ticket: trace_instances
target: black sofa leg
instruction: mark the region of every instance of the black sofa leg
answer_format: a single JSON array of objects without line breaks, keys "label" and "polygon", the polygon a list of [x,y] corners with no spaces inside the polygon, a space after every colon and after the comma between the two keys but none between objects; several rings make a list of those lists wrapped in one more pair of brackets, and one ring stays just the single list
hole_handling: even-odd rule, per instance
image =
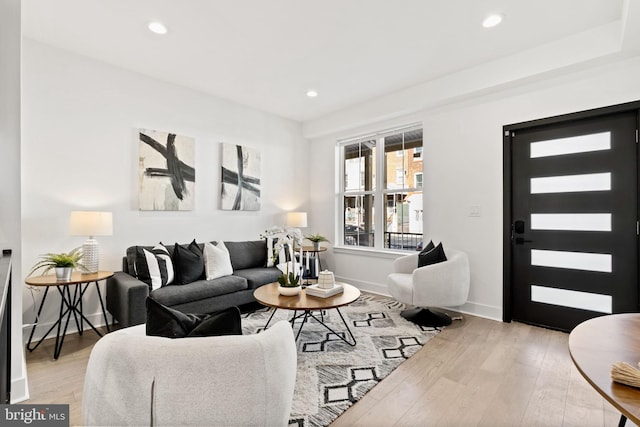
[{"label": "black sofa leg", "polygon": [[412,309],[408,309],[401,312],[402,317],[420,326],[437,327],[447,326],[451,324],[452,320],[446,313],[435,311],[425,308],[414,308]]}]

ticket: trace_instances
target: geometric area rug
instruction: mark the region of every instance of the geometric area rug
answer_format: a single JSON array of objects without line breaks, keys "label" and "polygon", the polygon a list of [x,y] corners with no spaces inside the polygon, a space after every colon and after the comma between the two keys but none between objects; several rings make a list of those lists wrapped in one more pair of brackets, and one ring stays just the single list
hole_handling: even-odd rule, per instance
[{"label": "geometric area rug", "polygon": [[[355,347],[350,346],[313,320],[309,319],[296,343],[298,351],[297,372],[292,409],[289,426],[326,426],[357,401],[403,362],[417,352],[425,343],[439,332],[441,328],[420,327],[399,316],[405,305],[393,299],[363,292],[357,301],[340,309],[357,342]],[[242,325],[244,334],[253,334],[262,331],[272,309],[264,308],[251,313],[243,314]],[[336,309],[324,310],[324,321],[335,331],[345,337],[344,327]],[[293,312],[288,310],[278,310],[271,322],[290,319]],[[294,326],[294,335],[299,329],[299,319]]]}]

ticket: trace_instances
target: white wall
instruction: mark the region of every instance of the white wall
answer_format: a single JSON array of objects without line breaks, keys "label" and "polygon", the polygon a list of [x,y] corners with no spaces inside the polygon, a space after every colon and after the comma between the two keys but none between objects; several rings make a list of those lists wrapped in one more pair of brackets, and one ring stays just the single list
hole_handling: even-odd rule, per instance
[{"label": "white wall", "polygon": [[[197,241],[258,239],[261,232],[274,224],[283,224],[286,210],[306,209],[308,193],[308,142],[301,137],[301,124],[118,68],[26,39],[23,48],[22,233],[24,273],[35,263],[39,254],[69,250],[83,243],[84,238],[68,236],[69,211],[89,209],[113,211],[114,233],[112,237],[99,237],[102,269],[119,270],[125,250],[130,245]],[[137,205],[138,153],[137,128],[169,131],[196,138],[196,172],[195,209],[188,212],[140,212]],[[262,209],[258,212],[219,211],[220,185],[220,142],[252,146],[262,151]],[[29,291],[24,289],[24,330],[33,322],[42,293],[34,293],[36,306]],[[100,325],[99,306],[93,290],[86,296],[84,308],[89,318]],[[41,323],[53,322],[57,317],[57,297],[49,301],[49,295]]]},{"label": "white wall", "polygon": [[26,370],[22,345],[21,322],[22,293],[21,280],[20,197],[20,57],[21,51],[20,0],[0,0],[0,145],[2,152],[0,159],[0,225],[0,249],[12,249],[13,277],[11,302],[12,306],[12,346],[11,350],[12,364],[11,374],[12,380],[11,388],[12,402],[20,401],[27,396]]},{"label": "white wall", "polygon": [[[424,124],[424,223],[425,237],[444,242],[445,251],[447,246],[462,249],[469,254],[471,265],[471,289],[468,303],[461,309],[466,312],[496,319],[502,319],[502,202],[503,198],[502,185],[502,126],[509,124],[631,101],[640,100],[640,57],[636,56],[599,66],[583,67],[578,71],[517,86],[510,84],[509,89],[497,90],[488,95],[469,97],[463,101],[426,109],[414,114],[320,137],[312,140],[311,154],[320,170],[336,171],[335,142],[339,139],[418,120]],[[340,279],[355,283],[364,288],[387,294],[385,280],[391,269],[392,256],[379,255],[372,258],[368,252],[335,249],[326,257]],[[326,180],[326,174],[312,174],[310,183],[314,191],[311,201],[311,212],[323,218],[321,232],[332,233],[336,223],[336,180]],[[367,123],[367,107],[360,105],[354,123]],[[470,206],[481,206],[481,217],[468,217]],[[323,121],[327,128],[339,128],[344,124]],[[407,99],[407,104],[414,104],[417,100]],[[313,127],[320,135],[324,130]]]}]

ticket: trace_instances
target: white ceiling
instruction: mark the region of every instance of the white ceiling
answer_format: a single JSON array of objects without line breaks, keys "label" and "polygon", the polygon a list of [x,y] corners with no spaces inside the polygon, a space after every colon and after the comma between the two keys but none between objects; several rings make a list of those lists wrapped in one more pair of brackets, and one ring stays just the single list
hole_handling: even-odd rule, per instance
[{"label": "white ceiling", "polygon": [[[22,0],[23,33],[26,37],[138,72],[298,121],[306,121],[428,81],[489,62],[622,19],[624,0],[395,0],[137,0]],[[483,29],[480,23],[486,14],[498,11],[505,15],[505,21],[495,29]],[[145,25],[152,20],[161,20],[169,29],[168,35],[160,36],[149,33]],[[316,99],[307,98],[305,92],[312,88],[320,92]]]}]

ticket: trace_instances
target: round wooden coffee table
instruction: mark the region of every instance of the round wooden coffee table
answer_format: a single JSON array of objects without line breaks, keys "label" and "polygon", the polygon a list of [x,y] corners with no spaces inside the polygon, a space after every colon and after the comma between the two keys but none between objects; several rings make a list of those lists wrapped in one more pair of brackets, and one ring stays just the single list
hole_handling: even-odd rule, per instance
[{"label": "round wooden coffee table", "polygon": [[610,403],[621,412],[621,416],[619,426],[624,426],[627,418],[636,424],[640,424],[640,390],[612,381],[610,374],[612,365],[620,360],[636,367],[640,356],[640,313],[627,313],[597,317],[586,321],[575,327],[569,336],[569,349],[572,360],[581,374],[594,389]]},{"label": "round wooden coffee table", "polygon": [[[293,296],[283,296],[278,293],[278,283],[271,283],[257,288],[254,292],[254,296],[257,301],[263,305],[274,308],[274,309],[265,326],[267,328],[277,309],[293,310],[294,314],[290,321],[292,328],[296,319],[303,318],[302,322],[296,336],[296,341],[308,319],[312,318],[346,343],[352,346],[356,346],[356,340],[338,307],[350,305],[360,297],[360,290],[353,286],[345,283],[339,283],[345,288],[342,293],[326,298],[316,297],[307,295],[305,289],[301,290],[300,294]],[[338,313],[352,341],[348,341],[343,334],[337,333],[326,324],[324,322],[322,310],[335,309]],[[314,314],[313,311],[321,311],[320,317]],[[303,312],[300,314],[296,313],[299,311]]]}]

